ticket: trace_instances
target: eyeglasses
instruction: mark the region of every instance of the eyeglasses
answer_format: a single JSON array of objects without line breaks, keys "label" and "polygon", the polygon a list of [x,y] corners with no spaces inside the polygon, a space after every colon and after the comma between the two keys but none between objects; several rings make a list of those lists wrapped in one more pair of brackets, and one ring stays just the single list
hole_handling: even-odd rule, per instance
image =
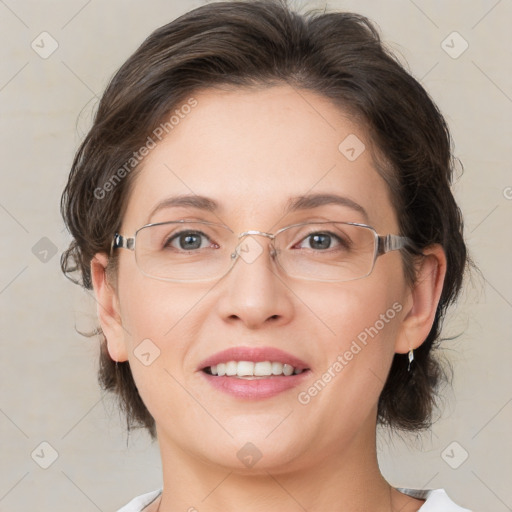
[{"label": "eyeglasses", "polygon": [[408,237],[390,234],[383,236],[377,234],[374,228],[364,224],[331,221],[294,224],[283,228],[272,234],[254,230],[236,234],[225,225],[203,221],[180,220],[146,225],[137,230],[131,239],[116,233],[113,239],[111,249],[123,248],[134,251],[137,265],[144,275],[160,280],[176,282],[198,282],[219,279],[226,275],[240,258],[250,265],[265,251],[254,235],[270,238],[269,248],[271,256],[288,276],[305,280],[335,282],[350,281],[367,277],[372,272],[377,258],[383,254],[414,245]]}]

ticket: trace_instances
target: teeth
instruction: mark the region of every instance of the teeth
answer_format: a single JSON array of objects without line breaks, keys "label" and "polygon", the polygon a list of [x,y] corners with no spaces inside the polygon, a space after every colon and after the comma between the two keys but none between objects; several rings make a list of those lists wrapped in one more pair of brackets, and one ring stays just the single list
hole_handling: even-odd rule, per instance
[{"label": "teeth", "polygon": [[238,361],[237,371],[237,375],[238,377],[249,376],[254,376],[255,362],[241,361],[239,363]]},{"label": "teeth", "polygon": [[217,374],[220,376],[224,376],[225,374],[226,369],[226,365],[223,363],[221,363],[217,365]]},{"label": "teeth", "polygon": [[235,361],[231,361],[227,363],[226,364],[226,375],[228,376],[232,376],[237,375],[237,364]]},{"label": "teeth", "polygon": [[271,364],[272,370],[272,374],[275,375],[279,375],[282,373],[283,369],[283,364],[278,362],[274,362]]},{"label": "teeth", "polygon": [[294,369],[293,366],[285,364],[284,366],[283,364],[283,371],[284,375],[288,376],[293,374],[294,373]]},{"label": "teeth", "polygon": [[293,374],[300,374],[304,370],[296,369],[290,365],[277,362],[263,361],[265,362],[237,361],[230,361],[225,363],[221,363],[211,366],[210,369],[212,375],[225,376],[233,376],[241,378],[251,379],[261,377],[277,376],[282,375],[289,376]]},{"label": "teeth", "polygon": [[267,361],[263,362],[258,362],[254,364],[254,370],[253,375],[256,376],[265,376],[272,375],[272,363]]}]

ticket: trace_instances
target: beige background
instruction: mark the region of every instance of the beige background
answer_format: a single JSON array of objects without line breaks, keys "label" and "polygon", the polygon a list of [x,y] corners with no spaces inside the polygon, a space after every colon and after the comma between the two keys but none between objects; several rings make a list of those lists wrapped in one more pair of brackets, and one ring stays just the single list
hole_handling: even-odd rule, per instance
[{"label": "beige background", "polygon": [[[0,426],[0,511],[113,511],[136,495],[160,487],[160,462],[157,448],[144,433],[133,434],[127,444],[122,422],[95,382],[97,343],[74,332],[92,326],[95,312],[91,298],[60,275],[59,257],[69,240],[59,215],[59,200],[74,152],[89,126],[94,105],[111,75],[153,29],[203,2],[199,0],[91,1],[1,0],[0,5],[0,133],[2,144],[0,204],[1,257],[0,262],[1,353]],[[460,337],[445,344],[446,354],[456,367],[453,391],[445,390],[446,406],[432,432],[417,439],[379,436],[380,457],[383,473],[393,485],[420,488],[445,488],[454,501],[479,512],[503,512],[512,509],[512,452],[509,432],[512,420],[511,351],[512,314],[511,231],[512,210],[511,129],[512,100],[511,47],[512,2],[507,0],[453,1],[424,0],[364,1],[330,1],[329,7],[356,11],[371,17],[380,26],[384,39],[408,61],[411,72],[424,84],[448,119],[455,142],[456,153],[466,169],[454,188],[466,220],[466,238],[484,277],[473,280],[447,324],[446,334],[462,333]],[[30,46],[33,40],[39,53],[52,49],[49,36],[38,36],[45,30],[58,44],[57,50],[45,60]],[[51,462],[55,451],[59,456],[46,470],[39,466]],[[455,59],[466,41],[470,46]],[[326,2],[307,2],[322,7]]]}]

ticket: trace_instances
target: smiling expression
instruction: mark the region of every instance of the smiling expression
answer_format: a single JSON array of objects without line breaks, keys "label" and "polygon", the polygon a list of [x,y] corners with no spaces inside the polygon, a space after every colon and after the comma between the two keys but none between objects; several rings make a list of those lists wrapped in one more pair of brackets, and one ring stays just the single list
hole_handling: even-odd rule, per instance
[{"label": "smiling expression", "polygon": [[[376,405],[392,361],[403,314],[398,311],[339,371],[331,371],[331,378],[307,405],[298,401],[298,394],[314,385],[365,330],[370,328],[395,304],[407,304],[409,294],[398,250],[379,257],[370,276],[352,282],[326,283],[291,278],[279,270],[265,249],[252,263],[239,260],[221,280],[204,283],[172,283],[149,278],[139,271],[132,251],[119,252],[118,307],[123,329],[117,341],[109,338],[109,348],[116,343],[118,357],[129,360],[140,395],[156,421],[159,438],[170,446],[179,446],[203,460],[240,467],[236,452],[249,440],[264,454],[258,467],[300,467],[305,461],[333,455],[333,447],[340,451],[359,430],[375,422]],[[255,229],[270,234],[293,223],[332,220],[369,224],[380,234],[398,233],[398,224],[387,185],[376,169],[366,132],[327,99],[306,90],[299,93],[287,85],[256,90],[201,91],[194,95],[198,106],[145,158],[132,186],[120,233],[131,237],[142,225],[185,218],[225,224],[236,234]],[[279,391],[255,396],[225,392],[213,379],[222,379],[230,386],[260,386],[274,378],[249,380],[209,375],[204,369],[216,353],[237,348],[243,351],[223,354],[224,361],[264,361],[282,363],[289,356],[307,371],[297,375],[273,377],[283,383]],[[351,136],[364,143],[366,150],[351,160],[340,149],[340,143]],[[136,352],[142,341],[158,355],[150,365],[142,364]],[[266,249],[269,240],[258,236],[258,241]]]}]

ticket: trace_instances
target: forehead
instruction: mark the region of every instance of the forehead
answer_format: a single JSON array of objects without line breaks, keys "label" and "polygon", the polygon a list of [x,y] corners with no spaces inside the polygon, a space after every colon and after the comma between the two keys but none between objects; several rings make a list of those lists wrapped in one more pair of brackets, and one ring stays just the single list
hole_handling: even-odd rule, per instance
[{"label": "forehead", "polygon": [[[311,194],[338,195],[347,200],[345,205],[326,202],[315,207],[325,213],[345,215],[347,221],[369,221],[378,229],[392,229],[396,223],[387,185],[377,171],[370,150],[370,143],[364,129],[328,99],[315,93],[286,86],[278,86],[257,89],[207,90],[193,94],[193,108],[180,109],[168,134],[149,151],[137,172],[123,222],[126,229],[135,229],[148,222],[156,206],[168,202],[170,207],[158,209],[159,222],[170,216],[198,210],[190,205],[171,206],[169,198],[187,195],[211,198],[217,205],[213,214],[235,229],[234,222],[243,228],[258,229],[255,225],[267,227],[288,213],[291,206],[298,198]],[[349,202],[360,204],[361,209],[350,209]],[[361,208],[369,214],[365,219]]]}]

